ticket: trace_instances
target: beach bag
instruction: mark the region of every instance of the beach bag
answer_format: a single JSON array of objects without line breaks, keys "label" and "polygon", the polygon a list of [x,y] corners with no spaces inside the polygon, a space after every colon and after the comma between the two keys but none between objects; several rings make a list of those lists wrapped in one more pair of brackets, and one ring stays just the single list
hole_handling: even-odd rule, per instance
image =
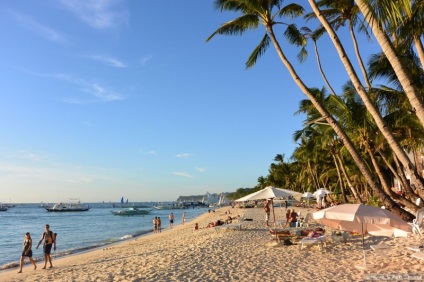
[{"label": "beach bag", "polygon": [[293,245],[293,244],[290,239],[284,239],[283,244],[284,245],[288,246]]}]

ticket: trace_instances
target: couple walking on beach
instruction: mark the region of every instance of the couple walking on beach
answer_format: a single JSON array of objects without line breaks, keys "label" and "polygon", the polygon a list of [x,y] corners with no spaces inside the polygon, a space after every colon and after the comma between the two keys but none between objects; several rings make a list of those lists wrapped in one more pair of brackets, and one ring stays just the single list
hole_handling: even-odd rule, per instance
[{"label": "couple walking on beach", "polygon": [[[45,226],[45,231],[42,236],[36,248],[37,249],[44,240],[43,250],[44,254],[44,259],[45,263],[43,269],[46,269],[47,263],[48,261],[50,265],[49,269],[53,267],[50,253],[54,244],[54,250],[56,250],[56,234],[51,231],[49,226],[47,223]],[[34,266],[35,271],[37,267],[35,261],[32,257],[32,240],[31,236],[28,231],[25,235],[23,246],[23,249],[20,262],[20,269],[18,273],[22,273],[22,269],[24,264],[25,257],[28,257],[30,261]]]},{"label": "couple walking on beach", "polygon": [[160,217],[158,217],[156,216],[153,220],[154,229],[154,233],[156,233],[161,232],[161,221]]}]

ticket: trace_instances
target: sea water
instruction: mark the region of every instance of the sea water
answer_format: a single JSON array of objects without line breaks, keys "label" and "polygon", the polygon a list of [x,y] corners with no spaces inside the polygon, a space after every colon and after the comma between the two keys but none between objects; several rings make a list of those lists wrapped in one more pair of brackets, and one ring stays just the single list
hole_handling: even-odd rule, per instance
[{"label": "sea water", "polygon": [[43,234],[45,224],[49,224],[52,231],[57,234],[57,250],[52,252],[53,258],[71,254],[122,241],[152,232],[154,216],[159,216],[162,221],[162,229],[167,228],[169,224],[168,216],[172,211],[175,217],[174,224],[181,224],[182,213],[186,212],[186,222],[206,212],[206,208],[195,208],[172,210],[157,210],[152,207],[149,215],[139,216],[115,216],[111,212],[121,208],[113,208],[111,203],[90,203],[90,211],[78,212],[48,212],[38,204],[19,204],[5,212],[0,212],[0,270],[18,266],[21,255],[25,233],[30,232],[33,242],[33,258],[39,261],[43,261],[43,246],[36,247]]}]

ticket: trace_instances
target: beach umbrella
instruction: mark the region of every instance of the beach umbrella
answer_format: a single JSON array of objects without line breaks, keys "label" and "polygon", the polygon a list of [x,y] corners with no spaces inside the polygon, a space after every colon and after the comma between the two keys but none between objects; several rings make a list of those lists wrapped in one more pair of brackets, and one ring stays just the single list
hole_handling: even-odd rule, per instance
[{"label": "beach umbrella", "polygon": [[315,212],[312,214],[315,221],[323,225],[338,229],[362,234],[362,241],[364,260],[364,267],[366,267],[366,260],[364,238],[364,234],[368,233],[373,235],[388,236],[392,236],[399,230],[406,232],[411,232],[411,226],[399,217],[386,209],[382,209],[372,206],[360,204],[346,204],[342,205],[338,205]]},{"label": "beach umbrella", "polygon": [[[259,200],[270,199],[271,208],[272,210],[274,226],[275,226],[275,214],[273,200],[275,198],[280,198],[294,196],[298,196],[302,194],[300,193],[286,189],[278,188],[272,186],[268,186],[268,187],[250,194],[234,201],[238,202],[242,202],[252,200]],[[278,241],[277,231],[276,233],[276,238]]]},{"label": "beach umbrella", "polygon": [[323,197],[327,195],[327,194],[331,194],[332,192],[329,190],[325,188],[320,188],[314,192],[313,195],[313,196],[318,198],[319,197]]},{"label": "beach umbrella", "polygon": [[[274,187],[272,186],[268,186],[268,187],[250,194],[234,201],[239,202],[240,202],[252,200],[260,200],[278,198],[293,196],[293,193],[290,192],[290,190],[279,188]],[[292,191],[296,194],[297,192]]]},{"label": "beach umbrella", "polygon": [[314,197],[314,196],[313,194],[309,192],[306,192],[302,194],[302,197],[307,199],[307,203],[309,204],[309,199]]},{"label": "beach umbrella", "polygon": [[[314,195],[312,196],[316,197],[317,202],[319,207],[321,207],[325,205],[325,196],[332,193],[331,191],[325,188],[320,188],[312,194]],[[321,199],[322,198],[324,199]]]},{"label": "beach umbrella", "polygon": [[307,198],[312,198],[315,196],[310,192],[306,192],[302,194],[302,197]]}]

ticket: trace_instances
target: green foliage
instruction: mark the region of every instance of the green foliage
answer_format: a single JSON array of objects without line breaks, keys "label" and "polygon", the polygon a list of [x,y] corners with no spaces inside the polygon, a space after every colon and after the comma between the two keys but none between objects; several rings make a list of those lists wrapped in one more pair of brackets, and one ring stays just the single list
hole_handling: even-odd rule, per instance
[{"label": "green foliage", "polygon": [[380,202],[377,197],[373,196],[372,197],[371,196],[366,204],[369,205],[377,207],[380,207]]},{"label": "green foliage", "polygon": [[261,189],[255,188],[239,188],[233,193],[229,193],[227,197],[230,200],[235,200],[245,196],[249,194],[257,191]]}]

